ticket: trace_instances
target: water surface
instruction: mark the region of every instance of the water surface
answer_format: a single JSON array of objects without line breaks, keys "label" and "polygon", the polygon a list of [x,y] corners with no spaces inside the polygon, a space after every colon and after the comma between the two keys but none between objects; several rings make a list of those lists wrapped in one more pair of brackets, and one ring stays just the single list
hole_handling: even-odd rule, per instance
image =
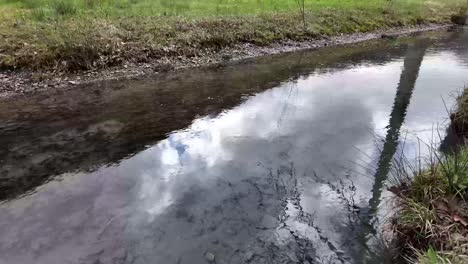
[{"label": "water surface", "polygon": [[390,159],[399,149],[411,155],[420,149],[420,140],[427,142],[440,141],[434,134],[435,129],[443,132],[447,124],[446,106],[454,105],[453,93],[463,87],[468,78],[468,31],[442,32],[391,41],[375,41],[348,47],[331,48],[256,59],[246,63],[188,70],[133,80],[112,81],[0,102],[0,199],[0,264],[125,263],[342,263],[361,263],[365,255],[365,243],[372,235],[371,220],[383,205],[381,199],[387,178]]}]

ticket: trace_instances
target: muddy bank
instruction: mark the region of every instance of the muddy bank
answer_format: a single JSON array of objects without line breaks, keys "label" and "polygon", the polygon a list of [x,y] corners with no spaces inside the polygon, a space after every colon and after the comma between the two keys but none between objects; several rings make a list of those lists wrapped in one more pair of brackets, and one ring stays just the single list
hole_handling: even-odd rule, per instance
[{"label": "muddy bank", "polygon": [[144,75],[152,75],[183,68],[187,68],[203,66],[211,66],[215,67],[230,64],[244,63],[250,59],[254,59],[260,56],[277,54],[302,50],[316,49],[331,46],[335,46],[347,44],[353,44],[379,38],[394,39],[400,36],[406,36],[428,31],[452,29],[451,25],[430,24],[409,27],[395,28],[388,30],[381,30],[369,33],[342,34],[338,36],[302,42],[289,40],[280,42],[267,46],[259,46],[249,43],[223,49],[218,52],[206,51],[202,51],[200,56],[194,57],[179,56],[175,57],[168,56],[155,60],[150,63],[138,64],[126,64],[116,67],[103,70],[73,73],[53,72],[15,71],[6,71],[0,72],[0,97],[7,98],[24,94],[29,94],[44,90],[61,89],[74,86],[107,80],[127,78],[137,78]]}]

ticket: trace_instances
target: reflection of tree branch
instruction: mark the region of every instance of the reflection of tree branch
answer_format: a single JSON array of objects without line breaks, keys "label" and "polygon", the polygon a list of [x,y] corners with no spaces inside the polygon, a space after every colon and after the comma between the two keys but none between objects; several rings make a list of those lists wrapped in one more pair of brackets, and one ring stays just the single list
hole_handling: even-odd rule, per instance
[{"label": "reflection of tree branch", "polygon": [[[355,202],[354,196],[356,195],[356,188],[354,183],[350,177],[350,172],[346,172],[346,179],[350,182],[347,184],[331,171],[329,173],[335,177],[338,181],[339,185],[334,184],[331,182],[320,179],[316,172],[313,172],[314,178],[317,183],[323,184],[327,186],[337,195],[338,199],[342,201],[345,205],[349,213],[349,216],[357,214],[359,208],[358,207]],[[349,196],[346,196],[346,193],[349,193]]]},{"label": "reflection of tree branch", "polygon": [[298,92],[297,81],[293,81],[299,78],[298,74],[296,73],[301,72],[297,70],[300,66],[302,62],[303,57],[303,53],[300,53],[300,55],[296,63],[288,69],[290,69],[290,75],[294,77],[289,81],[289,92],[287,97],[285,101],[281,112],[279,117],[277,126],[280,127],[283,119],[286,114],[288,107],[288,103],[294,90],[296,93],[296,97]]},{"label": "reflection of tree branch", "polygon": [[289,84],[289,92],[287,97],[285,101],[278,120],[278,125],[277,123],[278,128],[280,127],[283,119],[286,114],[288,108],[289,102],[290,99],[294,88],[297,92],[297,83],[292,82],[292,83]]},{"label": "reflection of tree branch", "polygon": [[[315,222],[315,215],[309,213],[304,210],[301,204],[301,195],[298,189],[298,182],[293,164],[292,163],[289,169],[277,170],[277,175],[270,174],[270,177],[274,177],[274,182],[278,183],[275,187],[284,192],[281,198],[283,202],[283,210],[280,215],[280,229],[285,229],[290,233],[298,247],[301,249],[300,255],[298,257],[301,262],[306,261],[312,261],[313,258],[307,253],[311,248],[315,248],[310,239],[302,235],[293,227],[288,225],[288,220],[302,223],[313,229],[322,243],[324,243],[335,256],[334,261],[342,262],[338,248],[334,245],[330,239],[324,235],[322,230]],[[288,206],[290,203],[297,211],[297,213],[291,214],[288,210]],[[290,176],[284,181],[284,176],[285,176]],[[281,172],[286,172],[286,174],[281,174]]]}]

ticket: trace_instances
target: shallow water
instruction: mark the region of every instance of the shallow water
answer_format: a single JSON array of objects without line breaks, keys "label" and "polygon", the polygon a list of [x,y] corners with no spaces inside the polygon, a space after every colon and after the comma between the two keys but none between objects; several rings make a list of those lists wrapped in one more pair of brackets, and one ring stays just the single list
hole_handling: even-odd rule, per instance
[{"label": "shallow water", "polygon": [[468,78],[468,31],[431,33],[392,41],[374,41],[353,46],[333,48],[261,58],[242,64],[188,70],[139,79],[107,82],[0,102],[0,198],[0,264],[132,263],[361,263],[366,255],[365,244],[375,231],[371,221],[384,205],[381,201],[392,155],[400,151],[412,156],[421,149],[421,141],[437,143],[443,135],[448,122],[446,106],[453,106],[455,92],[463,87]]}]

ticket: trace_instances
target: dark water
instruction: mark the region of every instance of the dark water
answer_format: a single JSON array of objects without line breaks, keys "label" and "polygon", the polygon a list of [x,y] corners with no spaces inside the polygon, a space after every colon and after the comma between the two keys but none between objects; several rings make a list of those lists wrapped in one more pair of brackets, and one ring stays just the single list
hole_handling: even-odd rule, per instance
[{"label": "dark water", "polygon": [[420,150],[420,141],[438,142],[437,130],[443,135],[447,122],[446,108],[454,104],[453,92],[460,90],[468,79],[468,31],[434,33],[393,41],[376,41],[349,47],[334,48],[257,59],[246,64],[183,71],[135,80],[115,81],[0,102],[0,200],[0,264],[127,263],[157,263],[362,263],[366,257],[365,242],[372,237],[371,223],[374,215],[382,214],[382,203],[391,157],[401,149],[411,155]]}]

